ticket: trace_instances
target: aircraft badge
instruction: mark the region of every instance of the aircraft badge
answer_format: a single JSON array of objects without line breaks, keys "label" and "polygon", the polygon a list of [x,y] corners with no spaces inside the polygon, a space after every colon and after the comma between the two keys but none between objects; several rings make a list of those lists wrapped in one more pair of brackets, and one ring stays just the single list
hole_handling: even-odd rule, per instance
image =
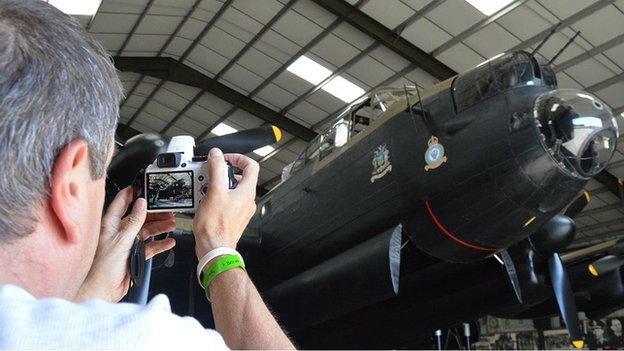
[{"label": "aircraft badge", "polygon": [[382,144],[375,149],[372,162],[373,168],[372,176],[370,180],[372,184],[377,180],[383,177],[392,170],[392,166],[389,159],[389,150],[385,144]]},{"label": "aircraft badge", "polygon": [[445,155],[445,150],[442,144],[438,143],[438,138],[432,135],[428,142],[428,148],[425,153],[425,160],[427,164],[425,167],[425,171],[437,168],[447,161],[447,157]]}]

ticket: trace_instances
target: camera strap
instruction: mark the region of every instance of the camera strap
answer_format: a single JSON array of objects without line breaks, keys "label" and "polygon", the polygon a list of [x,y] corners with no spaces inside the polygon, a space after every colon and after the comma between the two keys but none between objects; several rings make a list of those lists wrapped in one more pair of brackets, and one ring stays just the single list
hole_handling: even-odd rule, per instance
[{"label": "camera strap", "polygon": [[136,286],[142,283],[145,272],[145,244],[143,240],[137,235],[132,246],[129,260],[130,272],[132,283]]}]

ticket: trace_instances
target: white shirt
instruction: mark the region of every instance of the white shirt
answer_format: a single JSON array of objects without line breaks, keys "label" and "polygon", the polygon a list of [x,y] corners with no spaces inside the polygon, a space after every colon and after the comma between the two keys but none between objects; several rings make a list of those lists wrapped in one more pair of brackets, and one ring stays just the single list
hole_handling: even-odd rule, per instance
[{"label": "white shirt", "polygon": [[127,303],[112,304],[99,300],[93,300],[79,304],[56,298],[36,299],[20,287],[9,285],[0,286],[0,349],[163,349],[180,350],[201,348],[206,350],[227,349],[222,337],[214,330],[204,329],[196,319],[189,317],[180,317],[172,313],[168,298],[164,295],[157,295],[145,306]]}]

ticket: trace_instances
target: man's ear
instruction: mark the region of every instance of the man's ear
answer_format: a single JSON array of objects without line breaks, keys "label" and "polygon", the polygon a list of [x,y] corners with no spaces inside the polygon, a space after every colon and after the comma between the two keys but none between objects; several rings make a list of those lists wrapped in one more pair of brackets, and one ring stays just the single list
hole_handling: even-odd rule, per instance
[{"label": "man's ear", "polygon": [[53,167],[52,175],[50,183],[50,203],[52,211],[56,218],[60,227],[64,232],[63,239],[72,244],[79,242],[80,238],[80,219],[85,203],[86,191],[88,191],[87,182],[91,179],[90,162],[88,155],[88,145],[86,141],[80,140],[76,140],[71,142],[63,148],[57,157]]}]

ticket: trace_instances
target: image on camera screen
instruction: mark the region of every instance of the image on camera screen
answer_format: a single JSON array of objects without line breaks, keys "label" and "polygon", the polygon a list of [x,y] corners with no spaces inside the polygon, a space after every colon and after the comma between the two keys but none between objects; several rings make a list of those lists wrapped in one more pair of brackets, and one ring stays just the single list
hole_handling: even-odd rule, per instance
[{"label": "image on camera screen", "polygon": [[148,173],[147,194],[148,210],[166,209],[193,208],[193,171],[184,171],[182,172]]}]

